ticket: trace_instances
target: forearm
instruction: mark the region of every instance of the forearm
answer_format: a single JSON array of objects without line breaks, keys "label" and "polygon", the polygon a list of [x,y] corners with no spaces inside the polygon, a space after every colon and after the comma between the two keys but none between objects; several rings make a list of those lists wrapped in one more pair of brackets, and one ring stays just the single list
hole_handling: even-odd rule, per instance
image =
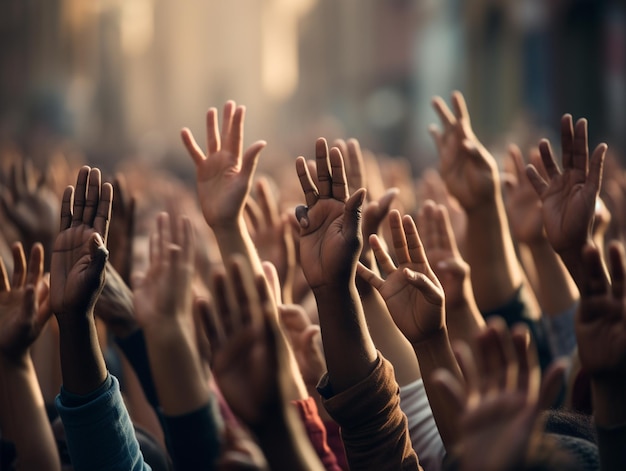
[{"label": "forearm", "polygon": [[287,403],[283,413],[276,416],[270,421],[252,427],[271,469],[287,469],[297,471],[323,470],[324,468],[309,440],[294,407]]},{"label": "forearm", "polygon": [[466,253],[466,259],[471,268],[471,277],[477,304],[482,311],[493,309],[507,301],[521,284],[523,279],[520,266],[517,260],[501,195],[498,193],[494,200],[468,212],[468,219]]},{"label": "forearm", "polygon": [[368,328],[375,346],[394,367],[395,378],[400,387],[413,382],[421,377],[419,366],[411,345],[395,324],[381,295],[375,290],[370,288],[361,299]]},{"label": "forearm", "polygon": [[183,415],[175,416],[162,416],[162,420],[167,436],[168,451],[171,455],[175,470],[214,469],[222,451],[222,444],[224,432],[224,425],[216,398],[212,397],[208,403],[199,409]]},{"label": "forearm", "polygon": [[539,302],[543,312],[549,316],[555,315],[565,311],[575,304],[579,297],[578,289],[564,264],[545,238],[540,241],[528,245],[534,262],[539,283],[540,290],[538,291]]},{"label": "forearm", "polygon": [[469,344],[474,339],[476,334],[482,330],[485,326],[485,321],[476,303],[473,292],[470,279],[465,279],[463,288],[464,294],[461,302],[453,304],[447,302],[449,298],[446,298],[446,323],[448,330],[450,341],[462,340]]},{"label": "forearm", "polygon": [[44,401],[49,404],[53,404],[56,396],[62,384],[62,378],[59,351],[59,337],[56,319],[53,316],[48,322],[40,334],[31,347],[31,356],[37,375],[44,398]]},{"label": "forearm", "polygon": [[137,330],[130,335],[124,338],[117,337],[115,341],[132,367],[140,383],[147,401],[155,411],[158,411],[159,403],[154,382],[150,368],[150,362],[148,356],[145,338],[143,330]]},{"label": "forearm", "polygon": [[[583,246],[582,246],[559,252],[558,254],[579,290],[579,292],[584,285],[585,276],[585,268],[582,259]],[[605,264],[603,263],[605,276],[607,283],[611,281]],[[586,243],[595,247],[595,244],[591,238],[589,238]]]},{"label": "forearm", "polygon": [[377,355],[375,347],[369,334],[363,311],[354,282],[350,282],[344,286],[326,286],[315,290],[315,296],[318,307],[322,337],[329,378],[335,393],[341,392],[368,376],[376,365]]},{"label": "forearm", "polygon": [[609,428],[626,424],[626,403],[623,398],[626,397],[626,379],[619,377],[618,374],[615,379],[605,379],[601,380],[595,379],[591,379],[593,413],[596,424],[602,427]]},{"label": "forearm", "polygon": [[626,469],[626,455],[623,450],[626,438],[626,407],[624,400],[626,393],[626,382],[622,377],[615,380],[601,380],[591,379],[593,412],[597,430],[601,467],[602,471],[614,471]]},{"label": "forearm", "polygon": [[454,409],[450,407],[444,398],[439,395],[433,387],[432,378],[435,371],[443,368],[458,379],[462,384],[464,380],[451,347],[447,330],[444,326],[442,330],[423,341],[412,345],[419,361],[425,388],[437,427],[447,450],[451,450],[458,438],[458,418]]},{"label": "forearm", "polygon": [[230,225],[225,225],[217,227],[212,227],[218,244],[221,256],[224,261],[231,259],[233,255],[238,255],[243,256],[250,266],[254,275],[263,274],[263,270],[260,259],[253,242],[246,227],[245,222],[241,216]]},{"label": "forearm", "polygon": [[164,414],[170,416],[184,415],[200,408],[208,403],[210,394],[192,332],[192,326],[183,324],[187,320],[171,319],[171,322],[159,321],[157,325],[147,326],[144,330],[149,361],[153,378],[161,408]]},{"label": "forearm", "polygon": [[33,364],[28,355],[21,364],[17,365],[0,358],[0,427],[3,437],[14,443],[20,470],[28,471],[47,471],[60,470],[60,460],[58,452]]},{"label": "forearm", "polygon": [[99,346],[95,322],[92,314],[74,316],[69,320],[65,316],[58,318],[60,334],[60,350],[63,385],[64,389],[74,394],[85,395],[95,390],[103,384],[107,376],[107,371],[104,359]]}]

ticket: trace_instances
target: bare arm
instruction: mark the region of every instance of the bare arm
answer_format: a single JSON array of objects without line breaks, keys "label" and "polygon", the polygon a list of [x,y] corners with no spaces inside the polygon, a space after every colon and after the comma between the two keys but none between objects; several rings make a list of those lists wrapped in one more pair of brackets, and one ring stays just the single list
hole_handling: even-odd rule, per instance
[{"label": "bare arm", "polygon": [[[360,211],[365,195],[364,189],[358,190],[349,197],[342,155],[338,148],[333,148],[328,152],[326,141],[320,137],[316,143],[317,186],[313,181],[303,156],[297,159],[296,167],[307,205],[297,207],[296,213],[300,226],[300,255],[305,276],[314,293],[317,302],[328,373],[324,388],[327,406],[332,403],[336,419],[341,427],[347,458],[353,467],[362,466],[365,459],[375,469],[419,468],[419,464],[410,442],[406,418],[399,408],[398,390],[391,373],[389,363],[379,357],[369,333],[354,280],[359,253],[361,248]],[[367,395],[358,392],[371,386],[373,393]],[[376,437],[371,436],[372,427],[380,431]]]},{"label": "bare arm", "polygon": [[461,339],[468,341],[485,327],[485,323],[476,303],[470,277],[470,267],[463,259],[458,249],[446,207],[442,205],[436,205],[431,201],[426,201],[418,216],[418,223],[426,254],[434,272],[441,283],[445,294],[446,322],[450,335],[451,340]]},{"label": "bare arm", "polygon": [[[221,289],[215,291],[219,315],[206,302],[198,305],[206,319],[207,331],[212,352],[214,375],[222,393],[237,416],[254,432],[272,469],[292,469],[296,470],[323,469],[305,433],[300,420],[290,402],[291,375],[286,343],[279,329],[276,307],[263,276],[252,276],[245,266],[245,261],[239,256],[228,261],[229,276],[216,274],[214,284]],[[233,302],[227,299],[234,294]]]},{"label": "bare arm", "polygon": [[259,140],[243,152],[243,135],[245,108],[230,101],[224,106],[221,135],[218,130],[217,110],[213,108],[209,109],[206,119],[207,139],[207,149],[206,154],[202,151],[188,129],[183,129],[181,135],[185,146],[196,166],[197,186],[200,203],[205,220],[215,234],[224,261],[235,254],[243,254],[255,274],[263,274],[260,260],[246,227],[243,215],[246,199],[250,191],[252,180],[260,152],[267,143]]},{"label": "bare arm", "polygon": [[452,351],[445,322],[444,293],[439,281],[431,269],[415,224],[410,216],[401,217],[398,211],[391,211],[390,216],[390,225],[398,266],[395,266],[391,258],[384,250],[378,237],[374,235],[370,239],[376,258],[387,276],[385,280],[363,266],[359,266],[359,271],[380,294],[385,300],[393,320],[411,344],[419,361],[425,387],[437,426],[446,447],[452,446],[457,438],[450,409],[432,390],[432,373],[439,368],[444,368],[454,376],[460,378],[460,372]]},{"label": "bare arm", "polygon": [[48,287],[42,280],[43,270],[43,247],[37,243],[32,248],[27,270],[22,246],[19,242],[13,246],[14,264],[14,276],[10,284],[5,270],[3,262],[0,258],[0,353],[0,425],[4,437],[15,444],[19,468],[30,471],[41,470],[60,470],[60,459],[45,408],[43,399],[29,350],[50,316],[49,306],[41,306],[42,301],[47,303]]},{"label": "bare arm", "polygon": [[482,312],[498,308],[510,300],[523,282],[523,275],[516,256],[510,233],[500,186],[500,178],[495,160],[480,142],[473,132],[468,111],[463,97],[458,91],[452,94],[453,114],[443,100],[437,96],[432,102],[440,118],[443,129],[430,128],[439,152],[441,173],[449,191],[465,209],[468,219],[467,225],[466,258],[471,268],[471,276],[477,303]]},{"label": "bare arm", "polygon": [[608,283],[600,252],[596,247],[590,245],[586,246],[582,255],[582,268],[581,301],[576,321],[576,329],[581,365],[591,376],[592,398],[593,413],[598,432],[601,467],[603,471],[623,469],[626,464],[626,456],[623,451],[626,440],[626,407],[623,400],[626,390],[626,294],[624,290],[626,275],[623,244],[613,242],[609,248],[610,269],[612,284]]},{"label": "bare arm", "polygon": [[[578,290],[572,278],[548,240],[545,233],[542,214],[542,203],[525,172],[524,163],[520,149],[516,146],[512,145],[508,151],[515,170],[515,179],[507,185],[507,211],[513,236],[520,243],[524,244],[529,248],[538,278],[538,290],[537,294],[542,311],[548,315],[555,315],[572,308],[578,299]],[[536,157],[531,159],[536,168],[545,175],[538,153]]]}]

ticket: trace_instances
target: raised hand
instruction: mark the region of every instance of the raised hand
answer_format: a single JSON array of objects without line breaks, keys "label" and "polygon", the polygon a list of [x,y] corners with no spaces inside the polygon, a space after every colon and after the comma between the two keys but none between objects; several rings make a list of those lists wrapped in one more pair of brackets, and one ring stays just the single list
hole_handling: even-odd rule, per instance
[{"label": "raised hand", "polygon": [[[6,188],[2,188],[0,195],[0,203],[8,219],[19,231],[21,239],[25,244],[28,250],[37,242],[44,243],[44,256],[49,257],[51,253],[52,245],[57,233],[56,224],[59,207],[58,200],[45,178],[37,178],[30,161],[25,160],[13,164]],[[47,259],[44,265],[48,268],[51,260]]]},{"label": "raised hand", "polygon": [[184,144],[196,165],[197,185],[201,208],[206,221],[212,228],[231,227],[237,223],[243,215],[244,205],[252,183],[252,179],[260,152],[267,143],[258,140],[243,152],[243,135],[245,107],[236,105],[234,101],[229,101],[224,105],[221,135],[218,130],[217,110],[210,107],[206,117],[207,149],[206,154],[199,147],[189,129],[183,129],[181,135]]},{"label": "raised hand", "polygon": [[241,259],[237,257],[231,261],[229,268],[230,276],[217,273],[213,281],[217,312],[203,301],[199,307],[208,321],[206,332],[212,351],[212,370],[221,391],[234,412],[247,424],[254,429],[282,414],[283,403],[288,393],[283,387],[287,384],[285,380],[287,365],[285,347],[277,322],[277,313],[266,283],[261,275],[254,279],[244,267]]},{"label": "raised hand", "polygon": [[612,283],[606,280],[600,252],[596,247],[586,246],[583,253],[583,261],[585,269],[585,276],[581,294],[579,313],[576,319],[576,329],[579,356],[583,367],[593,376],[608,378],[626,374],[626,305],[624,249],[622,243],[612,243],[609,248],[609,258]]},{"label": "raised hand", "polygon": [[471,127],[470,118],[463,95],[459,92],[454,92],[452,96],[453,114],[441,97],[434,97],[432,104],[440,119],[442,130],[433,124],[429,130],[436,144],[440,159],[440,171],[449,191],[460,203],[469,212],[486,203],[493,201],[499,189],[499,177],[496,161],[476,137]]},{"label": "raised hand", "polygon": [[105,282],[95,307],[95,315],[103,320],[108,329],[118,338],[122,339],[127,337],[139,328],[134,312],[133,301],[133,294],[130,288],[111,264],[107,263],[105,269]]},{"label": "raised hand", "polygon": [[28,355],[29,348],[39,335],[51,314],[47,301],[49,291],[48,286],[43,279],[43,248],[41,244],[36,244],[32,247],[27,269],[22,245],[18,241],[12,248],[14,262],[14,273],[10,283],[5,269],[4,262],[0,258],[0,356],[16,364],[23,363]]},{"label": "raised hand", "polygon": [[37,242],[32,248],[27,268],[22,245],[18,241],[12,248],[14,263],[14,271],[11,284],[7,275],[3,260],[0,258],[0,376],[2,380],[2,387],[0,393],[0,425],[3,435],[14,444],[20,469],[31,470],[54,471],[60,470],[60,461],[56,445],[44,406],[44,400],[33,363],[29,353],[30,347],[41,332],[51,314],[48,303],[48,286],[43,279],[43,246]]},{"label": "raised hand", "polygon": [[459,252],[445,205],[436,205],[431,201],[426,201],[418,216],[418,224],[421,234],[426,254],[435,274],[440,281],[445,294],[446,322],[452,340],[460,339],[468,341],[479,331],[484,327],[485,323],[476,303],[470,278],[470,268]]},{"label": "raised hand", "polygon": [[[534,188],[526,174],[524,162],[520,148],[512,144],[509,148],[509,157],[513,165],[515,173],[512,180],[507,181],[505,185],[506,195],[505,202],[511,233],[519,243],[532,244],[545,239],[542,214],[542,204]],[[538,152],[535,157],[531,154],[531,159],[536,169],[543,170]]]},{"label": "raised hand", "polygon": [[112,207],[112,219],[114,223],[110,229],[108,244],[110,251],[110,263],[128,286],[130,286],[130,278],[132,269],[133,249],[133,242],[135,223],[135,214],[136,198],[130,193],[124,176],[121,173],[116,175],[113,184],[114,197]]},{"label": "raised hand", "polygon": [[511,334],[502,320],[496,318],[476,337],[472,350],[462,341],[457,348],[457,357],[465,382],[451,376],[448,371],[436,371],[434,380],[438,394],[442,395],[450,408],[456,411],[457,429],[459,433],[457,446],[451,450],[459,458],[460,469],[471,470],[504,470],[513,469],[527,460],[533,444],[533,435],[538,432],[537,419],[541,404],[550,404],[558,393],[565,368],[564,364],[555,364],[545,376],[543,387],[541,383],[541,374],[536,351],[526,327],[519,325]]},{"label": "raised hand", "polygon": [[160,213],[157,218],[157,232],[150,237],[150,267],[145,275],[138,275],[133,278],[133,289],[135,310],[138,322],[146,329],[156,328],[160,329],[163,323],[179,322],[183,319],[189,327],[193,324],[192,315],[192,283],[194,272],[194,255],[192,230],[190,221],[185,216],[172,222],[168,213]]},{"label": "raised hand", "polygon": [[347,142],[342,140],[337,140],[336,143],[345,159],[346,172],[349,191],[352,193],[363,187],[368,190],[365,201],[362,208],[362,224],[361,228],[363,243],[360,259],[361,263],[365,264],[368,268],[372,268],[373,264],[373,259],[371,249],[369,245],[369,235],[378,233],[380,226],[389,212],[392,202],[399,192],[398,188],[390,188],[386,190],[378,200],[372,200],[367,184],[368,180],[365,171],[365,164],[359,141],[355,139],[349,139]]},{"label": "raised hand", "polygon": [[353,193],[361,188],[367,188],[368,179],[365,170],[364,160],[359,141],[353,138],[346,141],[342,139],[336,139],[332,146],[339,148],[344,160],[346,171],[348,186],[350,193]]},{"label": "raised hand", "polygon": [[624,397],[626,393],[626,294],[625,289],[626,271],[624,257],[624,248],[621,242],[612,242],[609,248],[610,271],[612,280],[611,285],[607,281],[600,251],[597,247],[588,244],[583,250],[583,278],[579,308],[575,323],[579,357],[581,365],[591,376],[592,405],[594,418],[598,431],[598,444],[602,470],[622,470],[626,464],[626,457],[620,445],[623,441],[623,431],[626,420],[626,408],[624,404]]},{"label": "raised hand", "polygon": [[288,296],[290,302],[296,265],[296,257],[294,243],[287,215],[280,215],[278,207],[278,203],[271,189],[267,179],[261,178],[256,185],[256,201],[248,197],[246,204],[246,213],[250,222],[250,227],[249,231],[260,258],[264,261],[269,261],[276,267],[284,296]]},{"label": "raised hand", "polygon": [[229,277],[217,273],[214,278],[214,291],[218,313],[205,302],[196,303],[196,308],[203,311],[207,327],[206,331],[212,351],[212,371],[221,391],[233,411],[255,434],[272,469],[322,469],[320,464],[289,401],[292,386],[286,343],[278,327],[276,307],[266,282],[262,275],[253,276],[247,269],[241,256],[235,256],[229,263]]},{"label": "raised hand", "polygon": [[288,305],[282,304],[278,306],[279,319],[281,327],[289,341],[306,387],[310,390],[314,389],[322,376],[325,372],[326,368],[321,341],[320,327],[312,323],[304,309],[299,305]]},{"label": "raised hand", "polygon": [[456,240],[453,233],[446,208],[442,205],[436,205],[432,200],[427,200],[418,214],[418,224],[426,254],[433,270],[443,287],[445,295],[447,308],[454,308],[469,301],[464,297],[470,293],[473,302],[473,294],[471,294],[471,281],[469,277],[469,266],[463,259],[456,244]]},{"label": "raised hand", "polygon": [[360,210],[365,197],[365,190],[361,189],[348,198],[348,191],[345,170],[342,156],[338,148],[332,148],[329,154],[326,140],[320,137],[315,144],[318,186],[314,183],[303,157],[299,157],[296,162],[296,167],[307,205],[296,208],[296,216],[301,226],[300,241],[300,258],[306,279],[313,290],[328,285],[348,284],[354,279],[356,260],[359,256],[362,243],[360,231]]},{"label": "raised hand", "polygon": [[445,206],[447,211],[457,244],[461,248],[463,247],[466,239],[467,225],[467,215],[456,198],[453,197],[448,191],[445,183],[436,169],[429,168],[425,170],[420,181],[418,182],[417,193],[422,196],[417,198],[421,201],[432,200],[439,205]]},{"label": "raised hand", "polygon": [[429,264],[413,219],[407,215],[401,217],[399,212],[394,210],[388,215],[398,268],[395,266],[391,258],[384,250],[379,238],[375,235],[370,236],[370,243],[383,272],[388,276],[385,280],[362,265],[358,267],[359,275],[367,280],[383,297],[397,326],[411,343],[415,344],[441,332],[445,328],[444,307],[444,295],[442,287]]},{"label": "raised hand", "polygon": [[589,159],[589,154],[587,130],[587,120],[583,118],[579,119],[574,126],[571,114],[565,114],[561,120],[562,171],[557,165],[549,141],[545,139],[540,142],[539,147],[543,164],[547,174],[547,179],[543,178],[532,164],[527,166],[527,175],[540,198],[543,204],[542,214],[547,237],[555,251],[560,254],[569,254],[578,259],[583,246],[590,241],[596,203],[601,183],[603,163],[607,148],[607,144],[599,144]]},{"label": "raised hand", "polygon": [[50,303],[52,310],[59,320],[68,317],[91,315],[98,295],[104,285],[104,270],[108,255],[106,244],[112,201],[112,186],[108,183],[101,184],[100,169],[85,166],[80,169],[77,179],[76,189],[70,186],[64,192],[61,208],[61,230],[54,244],[54,249],[51,262]]},{"label": "raised hand", "polygon": [[209,402],[210,394],[198,348],[192,309],[192,283],[194,276],[194,249],[192,227],[189,219],[183,216],[172,221],[167,213],[160,213],[157,218],[157,230],[150,239],[150,265],[146,274],[133,276],[134,305],[137,322],[143,327],[152,373],[162,411],[169,416],[178,416],[198,410]]}]

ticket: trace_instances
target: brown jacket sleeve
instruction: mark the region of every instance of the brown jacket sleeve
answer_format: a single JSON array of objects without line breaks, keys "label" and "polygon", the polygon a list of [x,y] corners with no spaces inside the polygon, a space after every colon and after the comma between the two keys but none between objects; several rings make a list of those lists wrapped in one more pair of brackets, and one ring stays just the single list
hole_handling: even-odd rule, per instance
[{"label": "brown jacket sleeve", "polygon": [[348,462],[352,470],[422,470],[411,444],[406,417],[400,408],[399,389],[395,379],[392,365],[379,354],[379,362],[369,376],[357,384],[339,394],[334,395],[327,374],[321,379],[318,389],[324,400],[324,405],[331,417],[339,424]]}]

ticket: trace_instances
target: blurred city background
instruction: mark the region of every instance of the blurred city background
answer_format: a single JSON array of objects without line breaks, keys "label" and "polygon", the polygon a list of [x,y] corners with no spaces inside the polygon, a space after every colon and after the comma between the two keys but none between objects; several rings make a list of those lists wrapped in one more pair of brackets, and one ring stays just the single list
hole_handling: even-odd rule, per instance
[{"label": "blurred city background", "polygon": [[623,0],[186,0],[2,0],[0,7],[0,144],[18,146],[33,160],[47,159],[54,150],[79,149],[89,162],[108,167],[133,157],[192,168],[178,137],[180,128],[188,125],[204,143],[204,115],[208,106],[220,107],[229,98],[247,106],[246,143],[265,138],[270,143],[262,157],[262,165],[291,165],[298,154],[311,155],[315,137],[356,137],[376,152],[408,157],[417,171],[436,159],[426,127],[436,118],[429,104],[434,93],[447,97],[454,88],[465,92],[478,136],[496,149],[506,139],[526,139],[535,127],[558,133],[558,117],[565,112],[589,118],[592,145],[603,139],[616,149],[626,149],[626,9]]}]

